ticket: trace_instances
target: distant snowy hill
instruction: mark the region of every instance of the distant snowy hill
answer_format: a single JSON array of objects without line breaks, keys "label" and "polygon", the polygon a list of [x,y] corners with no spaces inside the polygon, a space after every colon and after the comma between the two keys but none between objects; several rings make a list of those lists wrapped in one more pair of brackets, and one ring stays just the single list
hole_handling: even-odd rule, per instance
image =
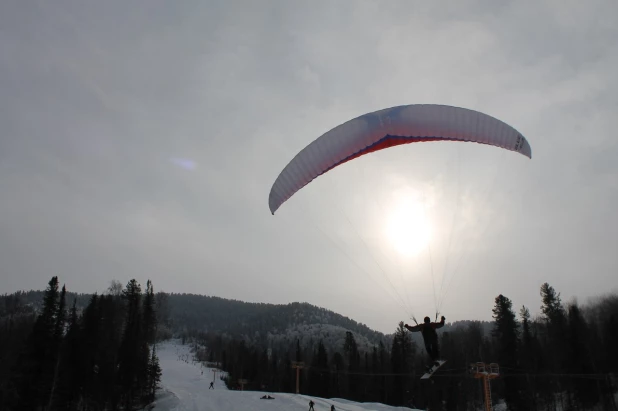
[{"label": "distant snowy hill", "polygon": [[325,309],[306,303],[293,303],[280,305],[259,303],[251,303],[208,296],[189,294],[168,294],[167,299],[169,306],[169,326],[174,334],[191,331],[210,332],[240,338],[251,344],[270,346],[301,339],[301,343],[306,339],[323,340],[325,345],[335,344],[341,346],[347,330],[353,332],[360,347],[370,347],[376,345],[381,341],[386,345],[390,344],[390,336],[385,335],[349,318]]}]

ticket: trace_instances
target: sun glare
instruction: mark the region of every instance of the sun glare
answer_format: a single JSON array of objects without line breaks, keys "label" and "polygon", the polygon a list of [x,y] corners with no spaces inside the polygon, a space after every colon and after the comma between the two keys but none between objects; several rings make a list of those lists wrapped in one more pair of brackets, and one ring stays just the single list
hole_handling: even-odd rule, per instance
[{"label": "sun glare", "polygon": [[386,233],[395,250],[405,256],[415,256],[427,246],[430,238],[430,225],[425,213],[422,203],[417,199],[411,196],[407,196],[397,201],[389,215],[386,226]]}]

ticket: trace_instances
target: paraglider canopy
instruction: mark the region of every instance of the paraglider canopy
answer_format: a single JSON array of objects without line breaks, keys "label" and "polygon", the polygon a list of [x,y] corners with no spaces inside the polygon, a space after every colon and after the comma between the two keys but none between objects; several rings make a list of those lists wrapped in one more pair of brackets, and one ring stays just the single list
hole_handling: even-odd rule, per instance
[{"label": "paraglider canopy", "polygon": [[490,145],[516,152],[531,158],[531,148],[528,142],[517,130],[505,123],[486,114],[463,108],[441,105],[421,104],[397,106],[369,113],[348,121],[327,132],[315,140],[298,153],[281,172],[272,187],[269,196],[269,207],[272,214],[286,201],[315,178],[346,162],[372,152],[403,144],[436,141],[449,141],[472,142]]}]

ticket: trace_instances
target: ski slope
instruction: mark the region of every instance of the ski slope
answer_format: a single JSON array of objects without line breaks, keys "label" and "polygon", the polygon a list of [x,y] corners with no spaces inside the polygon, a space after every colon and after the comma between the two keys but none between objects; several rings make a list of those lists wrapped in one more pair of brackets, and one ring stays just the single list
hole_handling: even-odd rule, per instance
[{"label": "ski slope", "polygon": [[[161,384],[161,389],[154,404],[154,411],[281,411],[308,410],[310,399],[315,403],[314,407],[315,411],[330,411],[333,404],[336,411],[379,411],[412,410],[405,407],[394,407],[378,403],[359,403],[341,399],[329,399],[284,393],[269,393],[258,391],[244,391],[228,390],[219,377],[222,373],[217,373],[214,379],[213,370],[193,361],[188,345],[182,346],[178,340],[163,342],[157,348],[157,353],[163,373]],[[276,398],[271,400],[259,399],[266,394]],[[209,389],[210,382],[214,381],[214,389]]]}]

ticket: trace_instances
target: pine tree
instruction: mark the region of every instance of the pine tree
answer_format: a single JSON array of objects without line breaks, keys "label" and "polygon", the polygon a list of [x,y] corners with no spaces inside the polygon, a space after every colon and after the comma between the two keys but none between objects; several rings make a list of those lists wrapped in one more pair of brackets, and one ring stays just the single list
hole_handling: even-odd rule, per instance
[{"label": "pine tree", "polygon": [[155,307],[155,295],[153,289],[153,285],[149,279],[147,282],[146,290],[144,298],[143,311],[143,318],[144,330],[145,338],[148,344],[154,344],[155,340],[156,333],[157,319]]},{"label": "pine tree", "polygon": [[159,339],[171,338],[172,334],[170,329],[172,325],[170,317],[171,317],[171,311],[169,299],[167,294],[161,291],[156,293],[155,298],[155,303],[157,318],[157,333],[160,334]]},{"label": "pine tree", "polygon": [[[146,287],[146,291],[143,299],[142,320],[141,334],[139,338],[139,353],[141,359],[139,363],[139,372],[138,381],[149,381],[149,366],[151,359],[150,346],[153,346],[155,341],[157,324],[155,306],[155,297],[152,283],[148,279]],[[142,395],[146,401],[151,401],[154,395],[151,391],[151,383],[147,383],[141,384]]]},{"label": "pine tree", "polygon": [[547,340],[544,346],[551,347],[550,351],[546,353],[545,357],[549,362],[549,366],[553,372],[561,373],[567,369],[569,359],[567,349],[563,343],[567,337],[566,322],[567,324],[566,313],[561,301],[560,296],[548,283],[544,283],[541,287],[540,292],[542,299],[542,303],[541,310],[545,319],[546,333]]},{"label": "pine tree", "polygon": [[68,319],[68,325],[65,339],[61,353],[63,360],[60,368],[59,385],[58,389],[59,393],[56,403],[58,408],[71,409],[77,408],[77,403],[80,391],[81,381],[79,377],[82,345],[80,339],[81,330],[76,306],[77,302],[76,298],[72,305]]},{"label": "pine tree", "polygon": [[96,387],[95,377],[99,366],[98,362],[98,349],[100,328],[99,297],[97,293],[91,296],[88,304],[84,310],[82,317],[82,324],[79,339],[81,343],[80,362],[78,371],[79,379],[81,385],[83,398],[93,398]]},{"label": "pine tree", "polygon": [[156,391],[159,387],[159,385],[161,380],[162,372],[156,352],[156,348],[153,346],[152,352],[148,366],[148,401],[153,401],[155,397]]},{"label": "pine tree", "polygon": [[345,397],[347,390],[342,390],[343,383],[341,382],[342,378],[340,374],[344,369],[345,363],[343,357],[340,352],[335,352],[333,359],[334,370],[333,379],[333,384],[332,384],[334,392],[333,395],[338,396]]},{"label": "pine tree", "polygon": [[61,359],[61,351],[66,323],[66,288],[64,284],[59,299],[58,309],[56,317],[53,335],[53,348],[55,351],[55,358],[56,360],[53,369],[53,377],[47,405],[46,409],[50,410],[54,399],[55,391],[57,385]]},{"label": "pine tree", "polygon": [[276,352],[277,351],[273,351],[270,360],[271,377],[269,389],[272,391],[281,390],[281,383],[280,379],[282,374],[279,369],[278,364],[279,366],[279,358]]},{"label": "pine tree", "polygon": [[344,343],[343,350],[347,357],[348,373],[348,387],[347,387],[350,397],[355,400],[359,398],[358,395],[360,388],[358,373],[360,369],[360,354],[353,333],[349,331],[346,331],[346,335]]},{"label": "pine tree", "polygon": [[[519,352],[520,362],[521,368],[528,370],[537,371],[542,364],[538,341],[532,332],[529,308],[522,306],[519,312],[522,328],[521,348]],[[526,383],[521,385],[527,387],[522,389],[522,402],[528,410],[538,410],[536,398],[538,390],[537,384],[530,381],[530,374],[526,378]]]},{"label": "pine tree", "polygon": [[346,335],[343,348],[344,352],[347,356],[348,367],[350,371],[356,371],[359,365],[358,348],[353,333],[349,331],[346,331]]},{"label": "pine tree", "polygon": [[60,294],[56,319],[54,330],[54,339],[58,345],[64,336],[65,329],[66,323],[66,287],[64,284]]},{"label": "pine tree", "polygon": [[[590,374],[594,373],[593,364],[587,344],[589,342],[592,331],[583,316],[578,306],[575,303],[568,306],[568,334],[567,341],[569,352],[568,356],[570,360],[568,369],[570,373],[577,374]],[[570,390],[575,396],[575,401],[583,406],[583,409],[591,409],[599,400],[597,382],[590,379],[582,379]]]},{"label": "pine tree", "polygon": [[295,360],[297,362],[301,362],[302,360],[302,351],[300,345],[300,341],[297,337],[296,343]]},{"label": "pine tree", "polygon": [[[267,389],[271,384],[272,373],[271,364],[270,365],[268,350],[262,347],[259,354],[259,360],[257,368],[257,378],[260,384],[260,389]],[[257,354],[257,348],[256,351]]]},{"label": "pine tree", "polygon": [[609,313],[608,318],[602,321],[603,341],[603,346],[605,354],[604,362],[606,371],[615,373],[618,372],[618,351],[614,348],[618,346],[618,316],[613,313]]},{"label": "pine tree", "polygon": [[310,370],[310,379],[311,393],[316,396],[328,398],[329,394],[329,384],[327,376],[328,376],[328,355],[322,340],[320,338],[317,349],[313,357]]},{"label": "pine tree", "polygon": [[[501,294],[495,298],[495,305],[493,309],[494,327],[492,331],[492,335],[495,339],[497,346],[498,361],[501,367],[509,368],[513,368],[517,367],[517,351],[519,339],[518,326],[515,313],[512,310],[512,301]],[[519,385],[516,378],[506,376],[504,380],[505,394],[504,392],[505,399],[510,409],[522,409],[521,397],[519,394]]]},{"label": "pine tree", "polygon": [[492,336],[496,338],[499,346],[499,361],[506,366],[515,366],[517,362],[517,348],[519,337],[518,326],[515,314],[512,310],[512,301],[503,295],[499,295],[495,300],[495,305],[493,311],[494,327],[492,331]]},{"label": "pine tree", "polygon": [[524,347],[529,347],[531,343],[532,337],[530,326],[530,313],[528,309],[523,305],[519,312],[522,323],[522,342]]},{"label": "pine tree", "polygon": [[50,280],[44,293],[42,310],[36,321],[28,343],[27,362],[23,365],[26,369],[24,373],[25,380],[23,380],[20,409],[33,409],[42,407],[48,402],[52,384],[57,355],[57,341],[54,339],[59,306],[58,277],[54,276]]},{"label": "pine tree", "polygon": [[36,317],[33,308],[22,303],[22,297],[19,292],[13,295],[0,296],[0,410],[19,410],[19,396],[24,392],[20,392],[20,381],[28,381],[31,377],[30,370],[28,366],[30,353],[26,348],[28,347],[27,341],[32,331]]},{"label": "pine tree", "polygon": [[370,388],[369,401],[380,402],[380,392],[379,388],[380,384],[379,367],[379,362],[378,347],[374,345],[371,351],[371,364],[370,373],[372,374],[370,380]]},{"label": "pine tree", "polygon": [[547,321],[556,325],[563,325],[565,321],[565,312],[560,299],[560,293],[557,293],[554,288],[547,283],[543,283],[540,290],[542,302],[541,310]]},{"label": "pine tree", "polygon": [[393,387],[394,391],[394,404],[399,405],[404,405],[405,401],[405,392],[407,387],[408,381],[407,375],[411,374],[412,368],[412,363],[414,352],[414,348],[408,332],[404,327],[402,320],[398,325],[393,338],[391,353],[391,366],[393,374],[395,374]]},{"label": "pine tree", "polygon": [[[378,368],[381,373],[386,373],[388,369],[388,359],[389,355],[383,341],[380,339],[378,349]],[[379,390],[379,398],[380,402],[387,403],[389,399],[388,392],[388,383],[386,375],[382,375],[379,379],[380,379]]]},{"label": "pine tree", "polygon": [[122,401],[126,409],[130,409],[138,402],[143,386],[143,381],[139,378],[144,375],[142,371],[143,362],[142,340],[141,293],[141,288],[135,279],[131,279],[123,292],[123,297],[126,302],[126,315],[124,331],[119,353],[119,359],[118,373],[122,390]]},{"label": "pine tree", "polygon": [[363,402],[368,401],[368,398],[371,396],[370,391],[372,387],[372,382],[370,377],[371,369],[370,361],[369,356],[369,352],[364,352],[364,375],[361,377],[363,382],[363,390],[361,400]]}]

